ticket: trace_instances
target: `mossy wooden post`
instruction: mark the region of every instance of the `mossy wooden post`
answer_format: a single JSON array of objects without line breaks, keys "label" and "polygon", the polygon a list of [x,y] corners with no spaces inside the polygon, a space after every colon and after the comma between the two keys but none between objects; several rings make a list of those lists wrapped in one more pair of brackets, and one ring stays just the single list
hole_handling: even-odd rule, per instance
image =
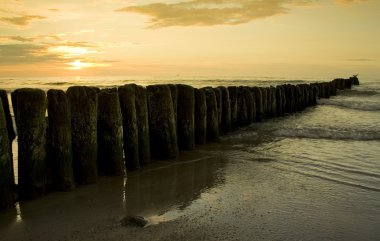
[{"label": "mossy wooden post", "polygon": [[77,183],[82,185],[95,183],[98,179],[97,148],[98,150],[97,137],[97,119],[98,99],[97,92],[94,88],[81,86],[68,87],[67,94],[71,116],[72,140],[73,161],[74,173],[74,177]]},{"label": "mossy wooden post", "polygon": [[102,89],[98,95],[98,172],[100,175],[117,176],[123,176],[125,172],[123,153],[123,128],[122,116],[119,99],[118,91],[115,87],[111,89]]},{"label": "mossy wooden post", "polygon": [[204,92],[205,91],[207,107],[207,137],[208,141],[218,141],[219,139],[219,132],[218,119],[217,102],[214,90],[209,87],[203,88]]},{"label": "mossy wooden post", "polygon": [[5,113],[4,111],[2,101],[0,101],[0,211],[12,206],[14,202],[12,188],[13,190],[13,186],[12,159],[10,151],[9,153],[10,147]]},{"label": "mossy wooden post", "polygon": [[229,86],[228,89],[230,100],[231,118],[231,130],[232,130],[236,129],[237,125],[238,104],[237,96],[238,94],[238,88],[235,86]]},{"label": "mossy wooden post", "polygon": [[20,90],[18,89],[14,90],[11,94],[11,98],[12,106],[13,111],[16,124],[17,124],[17,92]]},{"label": "mossy wooden post", "polygon": [[178,90],[177,86],[173,84],[169,84],[168,86],[169,86],[171,92],[171,96],[173,107],[174,113],[175,125],[177,129],[177,117],[178,101]]},{"label": "mossy wooden post", "polygon": [[256,121],[260,122],[261,121],[263,120],[264,111],[263,108],[263,99],[261,89],[258,87],[253,87],[252,89],[254,93],[255,98],[256,114]]},{"label": "mossy wooden post", "polygon": [[262,95],[262,99],[263,111],[263,119],[267,117],[268,113],[268,103],[267,94],[268,92],[266,87],[260,87]]},{"label": "mossy wooden post", "polygon": [[195,103],[194,94],[194,88],[190,86],[180,84],[176,86],[178,90],[177,111],[177,133],[178,145],[180,149],[187,150],[193,150],[195,147],[195,136],[194,127],[195,129],[194,116]]},{"label": "mossy wooden post", "polygon": [[124,150],[125,160],[126,166],[128,170],[134,170],[140,168],[139,157],[138,133],[137,116],[135,103],[136,97],[135,99],[136,93],[135,95],[136,84],[130,84],[119,87],[119,97],[121,109],[123,120],[123,134]]},{"label": "mossy wooden post", "polygon": [[151,153],[153,157],[161,159],[173,158],[177,158],[179,154],[178,147],[176,129],[174,113],[173,103],[170,88],[168,85],[152,85],[147,87],[147,93],[149,116],[149,124],[151,147]]},{"label": "mossy wooden post", "polygon": [[244,87],[244,90],[247,108],[247,114],[248,118],[247,123],[248,125],[253,122],[255,121],[256,117],[256,109],[254,93],[251,91],[250,87]]},{"label": "mossy wooden post", "polygon": [[9,147],[9,151],[11,158],[11,167],[12,173],[11,177],[13,186],[15,183],[13,161],[12,147],[12,143],[16,136],[16,134],[13,126],[13,122],[10,111],[10,106],[9,104],[7,92],[4,90],[0,90],[0,96],[3,107],[4,115],[5,115],[7,134],[8,132]]},{"label": "mossy wooden post", "polygon": [[276,86],[276,104],[277,114],[280,116],[282,116],[284,112],[283,107],[284,102],[283,97],[283,91],[282,86]]},{"label": "mossy wooden post", "polygon": [[213,90],[214,90],[217,102],[218,117],[219,133],[223,132],[222,131],[222,118],[223,114],[222,103],[222,92],[220,88],[213,88]]},{"label": "mossy wooden post", "polygon": [[269,90],[270,94],[271,105],[270,108],[270,114],[273,118],[274,117],[278,115],[277,113],[277,109],[276,92],[276,88],[273,86],[271,86]]},{"label": "mossy wooden post", "polygon": [[21,199],[32,199],[41,196],[46,193],[47,178],[46,149],[46,134],[47,124],[45,116],[47,105],[46,96],[43,90],[37,89],[28,89],[26,88],[17,90],[17,102],[16,106],[17,110],[18,151],[18,173],[19,186],[18,184],[19,195]]},{"label": "mossy wooden post", "polygon": [[195,140],[196,144],[200,145],[204,145],[206,143],[207,139],[207,108],[206,97],[205,93],[203,89],[194,89],[195,103]]},{"label": "mossy wooden post", "polygon": [[50,90],[47,92],[48,106],[48,136],[47,141],[48,153],[48,157],[50,164],[53,189],[60,191],[68,191],[74,188],[75,184],[73,170],[72,140],[71,131],[71,116],[69,110],[67,97],[65,92],[61,90]]},{"label": "mossy wooden post", "polygon": [[231,129],[231,108],[229,92],[227,88],[225,87],[219,86],[221,87],[217,87],[221,90],[222,100],[222,118],[221,122],[222,128],[223,133],[227,134]]},{"label": "mossy wooden post", "polygon": [[147,99],[146,88],[142,86],[136,86],[135,100],[137,120],[138,132],[139,159],[140,165],[144,165],[151,162],[150,146],[149,129],[149,125],[148,110]]},{"label": "mossy wooden post", "polygon": [[248,119],[248,112],[246,100],[245,96],[244,87],[240,86],[237,90],[237,103],[238,107],[237,114],[237,126],[239,127],[247,125]]}]

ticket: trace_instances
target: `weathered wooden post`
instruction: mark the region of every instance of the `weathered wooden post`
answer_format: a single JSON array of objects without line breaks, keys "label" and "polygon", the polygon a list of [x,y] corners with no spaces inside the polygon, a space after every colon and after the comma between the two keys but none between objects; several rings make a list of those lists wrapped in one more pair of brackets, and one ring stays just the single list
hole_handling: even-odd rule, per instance
[{"label": "weathered wooden post", "polygon": [[277,116],[277,111],[276,94],[276,88],[272,86],[269,88],[270,98],[270,104],[271,102],[270,111],[270,115],[273,117]]},{"label": "weathered wooden post", "polygon": [[118,91],[115,87],[111,89],[102,89],[98,95],[98,172],[100,175],[119,176],[123,176],[125,172],[123,153],[123,128],[122,116],[119,99]]},{"label": "weathered wooden post", "polygon": [[9,146],[9,150],[11,158],[11,167],[12,173],[11,177],[13,186],[15,183],[13,161],[12,147],[12,143],[16,136],[15,129],[14,131],[13,123],[10,111],[10,109],[7,92],[4,90],[0,90],[0,96],[3,107],[4,115],[5,113],[6,126],[8,134]]},{"label": "weathered wooden post", "polygon": [[47,136],[48,158],[50,163],[52,183],[55,190],[62,191],[68,191],[74,188],[75,184],[73,170],[72,138],[71,131],[71,115],[70,115],[67,97],[65,92],[61,90],[50,90],[47,92],[48,106],[48,138]]},{"label": "weathered wooden post", "polygon": [[206,97],[205,93],[203,89],[194,89],[195,103],[195,140],[196,144],[202,145],[206,143],[207,139],[207,108]]},{"label": "weathered wooden post", "polygon": [[146,88],[142,86],[136,86],[135,100],[136,109],[138,132],[139,159],[140,165],[144,165],[151,162],[150,148],[149,127],[148,108],[147,99]]},{"label": "weathered wooden post", "polygon": [[0,211],[12,206],[14,202],[12,188],[13,190],[13,181],[12,176],[13,178],[12,167],[12,159],[10,151],[9,153],[10,147],[7,125],[6,120],[5,113],[3,107],[2,101],[0,101]]},{"label": "weathered wooden post", "polygon": [[195,135],[194,128],[195,128],[194,117],[195,102],[194,95],[194,88],[187,85],[182,85],[180,84],[176,86],[178,90],[177,111],[177,131],[178,145],[180,149],[189,150],[193,150],[195,147],[195,138],[194,133]]},{"label": "weathered wooden post", "polygon": [[178,101],[178,90],[177,86],[173,84],[169,84],[168,86],[169,86],[171,93],[172,104],[173,104],[174,115],[175,125],[177,129],[177,117]]},{"label": "weathered wooden post", "polygon": [[263,99],[261,89],[258,87],[253,87],[252,90],[254,94],[255,98],[256,114],[256,121],[260,122],[261,121],[262,121],[264,116],[263,103]]},{"label": "weathered wooden post", "polygon": [[244,95],[246,100],[247,110],[247,114],[248,118],[247,123],[248,125],[256,120],[256,109],[254,93],[250,90],[250,87],[244,87],[243,92],[244,90]]},{"label": "weathered wooden post", "polygon": [[219,139],[218,113],[217,108],[217,102],[214,90],[209,87],[203,88],[204,92],[205,91],[207,107],[207,139],[210,141],[218,141]]},{"label": "weathered wooden post", "polygon": [[276,88],[276,105],[277,113],[280,117],[281,116],[284,114],[283,106],[284,102],[283,95],[283,90],[282,86],[278,86],[274,87]]},{"label": "weathered wooden post", "polygon": [[71,115],[72,141],[73,160],[74,172],[74,178],[78,184],[91,184],[96,182],[98,178],[97,157],[97,114],[98,102],[97,91],[93,88],[81,86],[68,87],[67,94]]},{"label": "weathered wooden post", "polygon": [[123,134],[124,150],[125,160],[126,166],[128,170],[134,170],[140,168],[139,158],[138,131],[136,107],[135,105],[136,101],[136,92],[135,94],[136,84],[128,84],[118,88],[121,111],[123,119]]},{"label": "weathered wooden post", "polygon": [[222,118],[223,114],[222,103],[222,92],[220,88],[213,88],[213,90],[214,90],[217,102],[218,117],[219,133],[223,132],[222,131]]},{"label": "weathered wooden post", "polygon": [[247,125],[248,121],[248,110],[245,93],[244,88],[245,87],[239,86],[237,92],[237,103],[238,107],[237,114],[237,126],[243,126]]},{"label": "weathered wooden post", "polygon": [[152,85],[147,87],[147,93],[149,116],[150,139],[151,143],[151,150],[152,156],[158,158],[162,159],[169,158],[177,158],[179,154],[178,147],[175,121],[173,103],[170,89],[168,85]]},{"label": "weathered wooden post", "polygon": [[231,130],[232,130],[236,129],[237,125],[238,104],[237,96],[238,94],[238,88],[235,86],[229,86],[228,89],[230,100],[231,119]]},{"label": "weathered wooden post", "polygon": [[17,90],[17,101],[16,105],[17,113],[18,149],[18,173],[19,186],[18,184],[19,195],[21,199],[32,199],[40,196],[46,193],[47,177],[46,150],[46,133],[47,125],[45,116],[47,104],[45,93],[39,89],[30,89],[26,88]]},{"label": "weathered wooden post", "polygon": [[267,98],[268,94],[268,88],[264,87],[260,87],[260,89],[262,94],[262,98],[263,102],[262,100],[263,110],[263,118],[267,117],[268,113],[268,96]]},{"label": "weathered wooden post", "polygon": [[222,110],[222,118],[221,122],[222,128],[223,133],[228,133],[231,129],[231,108],[229,92],[227,88],[225,87],[219,86],[221,87],[217,87],[220,89],[222,97],[222,102],[221,106]]}]

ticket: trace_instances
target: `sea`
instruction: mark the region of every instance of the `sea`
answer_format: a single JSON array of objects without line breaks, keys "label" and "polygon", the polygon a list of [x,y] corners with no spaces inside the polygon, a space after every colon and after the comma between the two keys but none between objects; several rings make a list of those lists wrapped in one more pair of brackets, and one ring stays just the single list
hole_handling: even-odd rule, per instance
[{"label": "sea", "polygon": [[[360,79],[360,85],[349,90],[339,91],[337,96],[318,100],[318,105],[300,112],[251,124],[222,137],[220,142],[199,146],[193,151],[183,151],[179,160],[161,161],[128,174],[123,180],[104,177],[98,184],[78,188],[70,193],[53,193],[34,201],[16,204],[15,210],[0,215],[0,236],[8,240],[53,240],[52,237],[70,240],[96,239],[101,234],[107,234],[110,240],[132,236],[136,240],[359,240],[380,240],[380,79]],[[65,89],[73,85],[88,85],[103,88],[114,87],[130,83],[145,85],[164,83],[184,83],[195,87],[243,85],[250,86],[273,86],[285,83],[292,84],[331,81],[326,79],[276,79],[268,77],[216,78],[126,79],[120,78],[108,79],[76,77],[65,81],[57,79],[0,79],[0,89],[6,89],[9,93],[17,88],[28,87],[45,89]],[[137,214],[149,222],[147,227],[126,232],[120,227],[119,219]],[[13,142],[15,168],[17,173],[17,142]],[[88,232],[88,227],[100,232]],[[149,232],[155,234],[148,237]]]}]

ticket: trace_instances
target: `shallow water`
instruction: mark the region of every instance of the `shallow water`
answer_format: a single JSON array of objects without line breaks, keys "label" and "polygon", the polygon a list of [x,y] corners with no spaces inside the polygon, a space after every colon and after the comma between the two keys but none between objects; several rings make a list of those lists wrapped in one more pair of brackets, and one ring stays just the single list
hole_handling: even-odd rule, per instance
[{"label": "shallow water", "polygon": [[[192,152],[182,152],[180,161],[160,162],[128,174],[127,179],[113,178],[103,178],[97,185],[83,186],[69,193],[52,193],[40,199],[19,204],[17,208],[0,215],[0,234],[3,240],[123,240],[127,239],[140,240],[377,240],[380,236],[380,142],[380,82],[365,82],[351,90],[347,90],[329,99],[319,100],[319,105],[307,109],[303,112],[250,125],[222,138],[220,143],[207,144]],[[141,215],[150,222],[147,228],[122,227],[119,223],[120,218],[130,215]]]}]

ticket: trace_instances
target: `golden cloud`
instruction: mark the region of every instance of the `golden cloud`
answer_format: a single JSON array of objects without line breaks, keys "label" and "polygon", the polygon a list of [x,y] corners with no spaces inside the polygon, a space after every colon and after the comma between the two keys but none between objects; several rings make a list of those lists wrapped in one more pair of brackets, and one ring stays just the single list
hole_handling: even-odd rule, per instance
[{"label": "golden cloud", "polygon": [[[299,6],[317,2],[319,0],[269,0],[265,1],[261,0],[238,0],[234,1],[226,0],[192,0],[173,3],[155,3],[144,5],[129,6],[115,10],[119,12],[135,13],[150,16],[150,28],[158,28],[172,26],[200,26],[223,25],[234,25],[246,23],[254,20],[287,13],[289,6]],[[364,0],[335,0],[341,2],[348,3],[356,1],[366,1]]]},{"label": "golden cloud", "polygon": [[46,17],[38,15],[21,15],[23,16],[5,17],[0,18],[0,21],[12,24],[21,26],[25,26],[29,24],[31,21],[36,20],[41,20],[46,18]]}]

